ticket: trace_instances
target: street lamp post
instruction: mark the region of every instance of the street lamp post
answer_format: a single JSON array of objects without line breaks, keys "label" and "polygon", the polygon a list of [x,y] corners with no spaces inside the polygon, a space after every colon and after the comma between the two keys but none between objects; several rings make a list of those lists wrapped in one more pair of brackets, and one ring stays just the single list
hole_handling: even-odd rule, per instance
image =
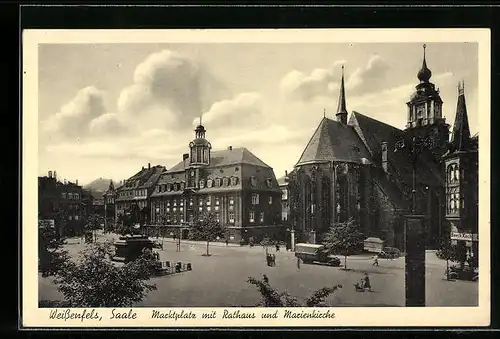
[{"label": "street lamp post", "polygon": [[424,215],[417,213],[416,189],[416,170],[418,160],[424,151],[429,148],[431,139],[414,136],[408,144],[403,138],[395,144],[394,152],[405,151],[408,156],[412,166],[411,213],[405,216],[404,242],[405,252],[405,279],[406,307],[412,307],[425,306],[425,226],[424,224],[425,220]]}]

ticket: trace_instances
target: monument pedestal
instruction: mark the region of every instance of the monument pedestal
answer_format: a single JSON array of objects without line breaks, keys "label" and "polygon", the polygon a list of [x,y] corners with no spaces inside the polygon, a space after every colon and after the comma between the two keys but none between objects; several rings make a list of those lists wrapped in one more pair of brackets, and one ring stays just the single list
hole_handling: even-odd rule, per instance
[{"label": "monument pedestal", "polygon": [[141,256],[144,248],[153,249],[153,243],[148,237],[140,235],[133,235],[131,236],[123,236],[118,239],[114,244],[115,248],[115,254],[112,259],[113,261],[124,262],[129,262],[134,260]]},{"label": "monument pedestal", "polygon": [[425,223],[424,215],[405,215],[405,246],[406,250],[405,263],[405,281],[406,303],[406,307],[421,307],[425,306],[425,254],[426,246]]}]

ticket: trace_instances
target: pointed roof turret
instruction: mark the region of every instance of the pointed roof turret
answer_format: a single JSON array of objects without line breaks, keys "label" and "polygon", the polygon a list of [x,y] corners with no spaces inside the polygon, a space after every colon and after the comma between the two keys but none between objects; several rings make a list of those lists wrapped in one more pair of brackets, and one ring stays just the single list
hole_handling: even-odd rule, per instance
[{"label": "pointed roof turret", "polygon": [[469,145],[471,135],[469,126],[464,89],[464,84],[463,79],[458,85],[458,96],[456,114],[453,130],[451,143],[454,149],[458,151],[467,149]]},{"label": "pointed roof turret", "polygon": [[347,114],[348,114],[346,106],[345,90],[344,77],[344,65],[342,65],[342,74],[340,88],[339,98],[338,103],[338,107],[336,115],[337,117],[337,121],[338,121],[345,124],[347,123]]},{"label": "pointed roof turret", "polygon": [[421,68],[417,74],[417,78],[419,79],[421,83],[425,83],[429,82],[430,78],[431,78],[432,74],[431,70],[427,67],[426,60],[426,52],[425,54],[426,48],[426,44],[424,44],[423,47],[424,52],[423,59],[423,63]]}]

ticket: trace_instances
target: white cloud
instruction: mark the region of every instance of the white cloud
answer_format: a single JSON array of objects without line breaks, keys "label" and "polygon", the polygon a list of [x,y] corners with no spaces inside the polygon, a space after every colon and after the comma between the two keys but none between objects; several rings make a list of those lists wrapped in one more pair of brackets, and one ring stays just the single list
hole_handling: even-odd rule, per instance
[{"label": "white cloud", "polygon": [[113,137],[124,133],[127,131],[125,125],[120,121],[119,116],[115,113],[106,113],[92,120],[89,124],[89,128],[90,134],[95,136],[102,137]]},{"label": "white cloud", "polygon": [[[241,126],[248,127],[257,127],[263,125],[264,121],[263,108],[263,99],[259,93],[251,92],[253,93],[242,93],[231,99],[219,101],[213,104],[209,110],[202,115],[202,123],[209,126],[213,129],[230,126],[233,128],[237,128]],[[193,121],[193,125],[197,125],[200,119],[196,118]]]},{"label": "white cloud", "polygon": [[190,125],[193,119],[201,114],[202,110],[226,95],[224,87],[219,83],[204,69],[192,60],[176,52],[164,50],[147,57],[136,69],[134,75],[134,83],[121,91],[118,101],[118,110],[128,121],[141,123],[137,127],[142,129],[155,127],[171,129],[178,128],[184,128]]},{"label": "white cloud", "polygon": [[88,86],[80,90],[72,100],[62,106],[59,112],[58,112],[43,123],[43,132],[49,134],[56,139],[63,138],[67,138],[75,140],[85,138],[89,131],[89,124],[93,119],[97,118],[106,113],[106,109],[104,105],[104,100],[103,93],[93,86]]},{"label": "white cloud", "polygon": [[[282,79],[280,85],[282,91],[287,99],[306,101],[312,100],[318,97],[337,97],[341,76],[341,66],[346,63],[343,61],[336,61],[329,69],[315,69],[309,74],[294,70],[285,75]],[[383,58],[378,55],[373,55],[368,61],[366,66],[358,68],[351,72],[347,69],[345,71],[345,85],[347,90],[353,95],[358,95],[378,89],[389,67]]]}]

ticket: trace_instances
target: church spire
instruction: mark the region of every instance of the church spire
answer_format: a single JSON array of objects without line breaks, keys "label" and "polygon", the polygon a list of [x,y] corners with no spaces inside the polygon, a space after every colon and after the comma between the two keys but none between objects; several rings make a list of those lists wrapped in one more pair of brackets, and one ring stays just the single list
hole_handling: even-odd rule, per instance
[{"label": "church spire", "polygon": [[421,83],[425,83],[429,82],[430,78],[431,78],[432,74],[431,70],[427,67],[426,58],[426,44],[424,44],[423,47],[423,63],[421,68],[417,74],[417,78],[419,79]]},{"label": "church spire", "polygon": [[470,137],[470,131],[467,112],[466,105],[464,90],[464,84],[463,79],[458,85],[458,96],[456,114],[451,143],[453,146],[454,150],[460,151],[461,150],[466,150],[469,145]]},{"label": "church spire", "polygon": [[344,65],[342,65],[342,74],[341,81],[339,98],[338,103],[338,107],[336,115],[337,117],[337,121],[338,121],[344,124],[347,124],[347,116],[348,114],[346,106],[345,90],[344,79]]}]

